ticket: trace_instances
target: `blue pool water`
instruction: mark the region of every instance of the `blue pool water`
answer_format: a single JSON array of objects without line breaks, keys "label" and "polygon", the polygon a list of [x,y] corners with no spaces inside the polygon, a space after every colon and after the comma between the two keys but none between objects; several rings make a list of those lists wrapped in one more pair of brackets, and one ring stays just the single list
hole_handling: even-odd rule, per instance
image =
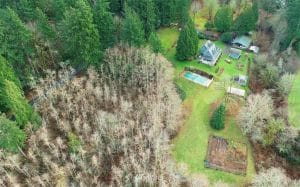
[{"label": "blue pool water", "polygon": [[190,72],[185,72],[184,77],[189,80],[201,85],[206,86],[208,86],[210,79],[207,78],[197,74]]}]

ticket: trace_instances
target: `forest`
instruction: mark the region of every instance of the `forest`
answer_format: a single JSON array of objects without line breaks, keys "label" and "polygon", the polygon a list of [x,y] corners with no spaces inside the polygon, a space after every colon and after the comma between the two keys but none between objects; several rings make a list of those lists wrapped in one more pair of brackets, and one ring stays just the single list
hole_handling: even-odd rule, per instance
[{"label": "forest", "polygon": [[191,187],[208,186],[296,187],[300,185],[300,0],[0,0],[0,186],[186,186]]}]

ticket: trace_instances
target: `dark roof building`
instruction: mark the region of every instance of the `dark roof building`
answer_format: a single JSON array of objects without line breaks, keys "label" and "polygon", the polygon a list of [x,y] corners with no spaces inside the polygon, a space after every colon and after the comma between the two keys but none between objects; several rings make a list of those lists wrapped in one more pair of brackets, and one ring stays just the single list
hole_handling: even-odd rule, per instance
[{"label": "dark roof building", "polygon": [[214,66],[217,62],[222,53],[222,50],[219,48],[212,42],[208,40],[201,48],[200,50],[199,61],[203,63],[212,66]]},{"label": "dark roof building", "polygon": [[235,47],[242,49],[248,49],[250,46],[252,42],[251,38],[250,38],[246,36],[241,36],[237,37],[232,41],[232,45]]}]

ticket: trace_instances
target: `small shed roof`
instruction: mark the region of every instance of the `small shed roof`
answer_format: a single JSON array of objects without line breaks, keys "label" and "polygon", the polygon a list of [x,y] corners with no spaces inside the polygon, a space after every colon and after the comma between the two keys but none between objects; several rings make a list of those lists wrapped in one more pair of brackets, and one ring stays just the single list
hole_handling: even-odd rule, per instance
[{"label": "small shed roof", "polygon": [[233,87],[228,87],[227,92],[228,93],[239,96],[244,97],[245,97],[246,91],[245,90]]},{"label": "small shed roof", "polygon": [[243,35],[243,36],[236,37],[233,41],[232,43],[234,44],[238,44],[244,46],[245,48],[249,48],[252,41],[252,39],[248,37]]},{"label": "small shed roof", "polygon": [[252,51],[255,53],[258,53],[260,49],[258,46],[251,46],[250,49]]},{"label": "small shed roof", "polygon": [[230,54],[229,55],[231,58],[238,59],[240,58],[241,54],[242,51],[238,49],[232,48],[230,50]]}]

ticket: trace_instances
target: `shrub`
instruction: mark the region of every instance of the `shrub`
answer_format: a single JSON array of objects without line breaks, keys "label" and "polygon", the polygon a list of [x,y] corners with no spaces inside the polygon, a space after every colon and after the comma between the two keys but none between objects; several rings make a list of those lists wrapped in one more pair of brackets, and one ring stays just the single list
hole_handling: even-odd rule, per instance
[{"label": "shrub", "polygon": [[214,25],[212,21],[209,21],[205,23],[205,27],[208,31],[209,30],[214,28]]},{"label": "shrub", "polygon": [[24,142],[26,138],[26,136],[24,132],[20,129],[18,128],[16,123],[7,119],[3,114],[0,114],[0,148],[11,152],[18,152],[19,148],[21,148],[24,146]]},{"label": "shrub", "polygon": [[279,186],[285,187],[289,186],[290,180],[285,174],[283,170],[280,168],[270,168],[270,169],[262,171],[253,179],[252,183],[252,187],[259,187],[268,186],[272,187]]},{"label": "shrub", "polygon": [[69,134],[68,132],[68,142],[69,152],[72,153],[77,153],[80,147],[81,147],[81,143],[79,137],[75,134],[70,132]]},{"label": "shrub", "polygon": [[219,130],[224,129],[225,123],[225,112],[226,108],[224,104],[221,104],[215,111],[212,116],[211,121],[210,119],[210,124],[213,129]]},{"label": "shrub", "polygon": [[228,32],[224,33],[223,33],[220,38],[222,42],[226,43],[230,43],[231,42],[233,38],[232,33]]}]

